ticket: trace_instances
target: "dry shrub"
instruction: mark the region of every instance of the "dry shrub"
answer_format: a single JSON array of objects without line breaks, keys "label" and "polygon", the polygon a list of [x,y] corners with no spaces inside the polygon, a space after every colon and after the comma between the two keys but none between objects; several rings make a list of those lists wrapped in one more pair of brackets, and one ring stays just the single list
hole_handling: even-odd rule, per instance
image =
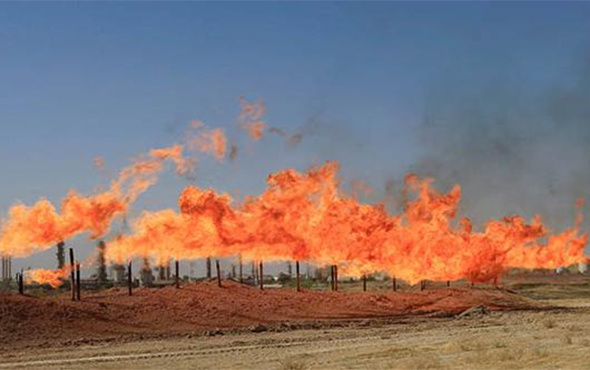
[{"label": "dry shrub", "polygon": [[442,346],[442,348],[445,352],[450,353],[462,352],[469,351],[470,349],[464,341],[455,340],[453,341],[448,342]]},{"label": "dry shrub", "polygon": [[543,326],[548,329],[551,329],[556,327],[556,324],[554,320],[550,318],[548,319],[543,321]]},{"label": "dry shrub", "polygon": [[301,359],[297,359],[293,357],[290,357],[280,361],[280,369],[283,370],[304,370],[308,369],[308,365],[305,361]]},{"label": "dry shrub", "polygon": [[498,349],[502,348],[506,348],[507,346],[506,342],[499,340],[497,340],[492,343],[493,347]]},{"label": "dry shrub", "polygon": [[580,332],[585,330],[581,327],[577,325],[568,325],[567,328],[569,331],[576,332]]},{"label": "dry shrub", "polygon": [[433,355],[429,354],[425,354],[418,357],[413,358],[410,364],[410,368],[418,370],[437,369],[442,368],[442,364],[440,362],[439,358]]}]

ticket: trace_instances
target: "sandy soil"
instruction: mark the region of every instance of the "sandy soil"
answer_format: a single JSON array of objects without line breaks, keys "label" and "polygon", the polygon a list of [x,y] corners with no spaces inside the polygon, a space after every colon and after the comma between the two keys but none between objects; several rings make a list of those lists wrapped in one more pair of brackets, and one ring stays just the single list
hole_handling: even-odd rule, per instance
[{"label": "sandy soil", "polygon": [[0,348],[8,348],[78,343],[88,343],[96,340],[147,337],[156,337],[164,335],[204,334],[212,330],[229,330],[252,327],[262,324],[269,330],[281,330],[279,323],[292,322],[309,322],[340,319],[386,317],[397,317],[407,315],[419,315],[444,316],[453,315],[474,306],[484,305],[494,310],[515,310],[542,308],[542,305],[506,290],[494,289],[474,289],[463,287],[432,289],[421,292],[411,291],[381,294],[375,293],[317,292],[298,292],[288,289],[278,289],[261,291],[257,288],[226,281],[221,289],[213,282],[183,285],[179,290],[174,287],[158,289],[138,288],[131,297],[125,289],[114,289],[92,294],[84,294],[82,302],[71,302],[68,293],[53,297],[35,297],[12,294],[0,296]]},{"label": "sandy soil", "polygon": [[464,369],[559,368],[586,369],[590,361],[590,309],[569,310],[501,312],[457,318],[411,318],[395,322],[381,319],[339,322],[335,325],[293,331],[218,335],[211,337],[183,337],[77,346],[73,352],[70,347],[28,349],[5,352],[0,358],[0,368],[38,368],[42,367],[118,369],[173,368],[209,369],[244,368],[269,369],[363,369],[367,368],[380,369],[400,368],[405,369],[454,368]]},{"label": "sandy soil", "polygon": [[590,280],[586,277],[558,278],[535,276],[529,280],[518,279],[502,290],[486,287],[432,287],[425,292],[411,291],[393,293],[307,292],[300,294],[287,289],[261,292],[251,287],[228,284],[220,290],[213,284],[188,285],[180,289],[138,290],[133,297],[127,297],[124,291],[115,290],[84,296],[84,302],[69,302],[67,297],[43,298],[0,296],[0,323],[1,333],[0,368],[37,367],[80,368],[250,368],[265,369],[380,368],[589,368],[590,355]]}]

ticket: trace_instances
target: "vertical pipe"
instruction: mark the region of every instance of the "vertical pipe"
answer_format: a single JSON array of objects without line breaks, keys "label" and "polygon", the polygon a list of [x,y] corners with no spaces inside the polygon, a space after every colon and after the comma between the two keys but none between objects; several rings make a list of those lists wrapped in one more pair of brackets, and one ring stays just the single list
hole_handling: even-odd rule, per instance
[{"label": "vertical pipe", "polygon": [[261,261],[259,262],[260,278],[260,290],[264,290],[264,281],[263,266],[263,262]]},{"label": "vertical pipe", "polygon": [[332,265],[330,265],[330,276],[331,286],[331,290],[334,291],[334,266]]},{"label": "vertical pipe", "polygon": [[239,258],[239,279],[240,283],[243,283],[243,265],[242,256],[240,253]]},{"label": "vertical pipe", "polygon": [[222,287],[221,277],[221,273],[219,261],[220,260],[216,259],[216,264],[217,278],[218,286],[221,287]]},{"label": "vertical pipe", "polygon": [[79,302],[81,299],[81,290],[80,267],[80,263],[78,262],[76,262],[76,298]]},{"label": "vertical pipe", "polygon": [[299,292],[301,291],[300,282],[300,266],[299,261],[296,261],[296,273],[297,291]]},{"label": "vertical pipe", "polygon": [[395,276],[392,277],[393,285],[393,291],[395,292],[397,291],[397,287],[396,278]]},{"label": "vertical pipe", "polygon": [[129,261],[128,266],[127,276],[128,284],[128,295],[131,296],[132,296],[132,261]]},{"label": "vertical pipe", "polygon": [[450,282],[451,281],[447,280],[446,285],[448,287],[450,287]]},{"label": "vertical pipe", "polygon": [[425,281],[423,280],[421,280],[420,283],[420,291],[423,291],[425,289],[426,285]]},{"label": "vertical pipe", "polygon": [[24,285],[23,272],[21,269],[21,272],[16,275],[18,286],[19,294],[23,295],[24,293]]},{"label": "vertical pipe", "polygon": [[335,283],[334,282],[335,286],[335,291],[338,291],[338,266],[336,265],[334,265],[334,269]]},{"label": "vertical pipe", "polygon": [[74,253],[73,248],[69,248],[70,263],[71,273],[71,295],[72,301],[75,301],[76,297],[76,289],[75,272],[74,257]]},{"label": "vertical pipe", "polygon": [[363,292],[366,292],[367,288],[367,279],[365,273],[362,277],[363,283]]},{"label": "vertical pipe", "polygon": [[206,275],[207,279],[211,279],[212,278],[211,265],[211,257],[207,257],[206,260]]},{"label": "vertical pipe", "polygon": [[175,262],[175,273],[176,287],[178,290],[180,281],[179,278],[179,262],[177,259]]}]

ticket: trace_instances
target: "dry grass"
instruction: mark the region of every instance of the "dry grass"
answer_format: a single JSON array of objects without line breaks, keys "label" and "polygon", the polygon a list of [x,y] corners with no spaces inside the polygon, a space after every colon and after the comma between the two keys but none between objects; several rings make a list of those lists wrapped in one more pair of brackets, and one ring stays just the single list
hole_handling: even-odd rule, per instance
[{"label": "dry grass", "polygon": [[556,325],[555,321],[551,318],[550,318],[543,321],[543,326],[548,329],[552,329],[556,327]]},{"label": "dry grass", "polygon": [[306,361],[300,358],[292,357],[290,357],[280,361],[280,369],[283,370],[305,370],[309,368],[309,367]]},{"label": "dry grass", "polygon": [[561,343],[567,345],[572,345],[573,343],[573,341],[571,335],[567,334],[565,334],[561,339]]},{"label": "dry grass", "polygon": [[406,368],[411,369],[423,370],[432,369],[438,369],[443,367],[440,360],[438,356],[431,354],[426,353],[418,357],[412,358]]}]

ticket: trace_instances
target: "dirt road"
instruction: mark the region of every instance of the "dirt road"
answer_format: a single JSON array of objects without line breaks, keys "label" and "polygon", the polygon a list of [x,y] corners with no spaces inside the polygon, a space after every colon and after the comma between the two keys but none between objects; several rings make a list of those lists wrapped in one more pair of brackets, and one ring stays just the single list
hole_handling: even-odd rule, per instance
[{"label": "dirt road", "polygon": [[590,361],[590,308],[579,308],[536,312],[531,311],[475,313],[471,316],[441,319],[423,318],[342,321],[325,327],[320,324],[314,329],[218,335],[205,337],[173,337],[155,340],[139,340],[127,342],[109,342],[78,346],[72,351],[66,347],[20,350],[0,355],[0,368],[82,368],[120,369],[147,368],[189,368],[193,369],[230,368],[280,369],[373,368],[509,368],[588,368]]}]

